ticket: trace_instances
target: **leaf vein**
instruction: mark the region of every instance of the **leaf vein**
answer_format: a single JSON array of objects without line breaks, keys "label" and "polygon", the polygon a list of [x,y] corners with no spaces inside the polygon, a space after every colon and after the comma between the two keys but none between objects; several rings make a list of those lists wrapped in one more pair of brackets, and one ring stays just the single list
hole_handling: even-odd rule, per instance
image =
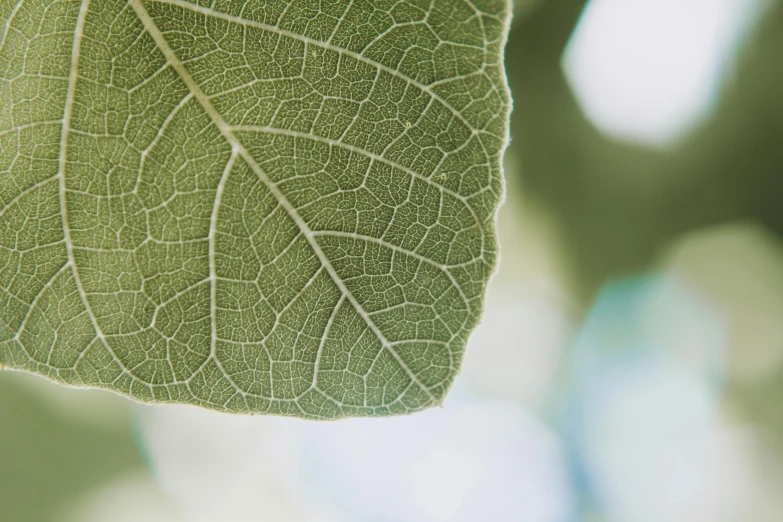
[{"label": "leaf vein", "polygon": [[[128,0],[147,31],[152,37],[159,49],[200,103],[207,114],[232,148],[236,148],[241,156],[276,198],[300,229],[322,264],[340,290],[344,294],[386,349],[409,376],[430,398],[431,402],[438,402],[432,393],[418,378],[392,346],[377,326],[347,288],[316,240],[308,226],[277,186],[266,174],[233,133],[231,128],[217,111],[201,88],[196,82],[176,55],[140,0]],[[240,390],[226,374],[219,362],[215,361],[231,385]]]}]

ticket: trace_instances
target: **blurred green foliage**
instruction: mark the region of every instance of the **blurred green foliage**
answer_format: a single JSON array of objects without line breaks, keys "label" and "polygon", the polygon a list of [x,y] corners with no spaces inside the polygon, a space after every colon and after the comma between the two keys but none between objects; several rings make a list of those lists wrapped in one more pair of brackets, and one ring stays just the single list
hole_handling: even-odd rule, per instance
[{"label": "blurred green foliage", "polygon": [[[507,49],[507,67],[514,103],[511,152],[521,161],[520,180],[512,185],[550,209],[563,236],[564,256],[572,274],[571,289],[584,311],[600,287],[608,280],[651,269],[671,242],[691,231],[740,220],[756,222],[783,240],[783,213],[780,200],[783,190],[783,2],[772,2],[739,51],[728,74],[712,115],[672,150],[654,150],[618,142],[602,136],[583,115],[565,79],[559,60],[586,2],[579,0],[555,0],[544,2],[514,24]],[[743,383],[728,381],[725,396],[736,405],[740,421],[751,425],[777,455],[783,455],[783,367],[772,377],[759,382]]]},{"label": "blurred green foliage", "polygon": [[[121,421],[109,424],[86,422],[83,417],[56,410],[60,402],[53,402],[37,386],[56,387],[35,377],[15,372],[4,372],[0,381],[0,514],[0,520],[11,522],[42,522],[58,520],[63,509],[86,493],[121,474],[144,466],[135,446],[127,417],[122,421],[122,412],[117,413]],[[55,391],[65,394],[80,394],[86,393],[59,388]],[[77,401],[73,407],[80,407]]]},{"label": "blurred green foliage", "polygon": [[603,137],[583,116],[560,68],[560,58],[585,3],[580,0],[547,1],[514,23],[507,50],[507,67],[514,103],[511,152],[522,162],[523,190],[551,208],[560,223],[575,279],[575,293],[585,305],[606,279],[646,269],[669,242],[688,230],[740,219],[755,219],[783,236],[783,213],[780,209],[780,195],[783,189],[783,77],[780,51],[783,47],[783,6],[779,1],[772,5],[745,43],[726,82],[713,115],[687,139],[671,151],[655,151],[621,143]]}]

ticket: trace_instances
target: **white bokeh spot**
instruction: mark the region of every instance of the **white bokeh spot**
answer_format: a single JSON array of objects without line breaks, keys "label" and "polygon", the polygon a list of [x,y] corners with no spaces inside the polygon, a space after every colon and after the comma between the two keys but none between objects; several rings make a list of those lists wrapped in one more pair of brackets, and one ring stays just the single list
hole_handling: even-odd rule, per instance
[{"label": "white bokeh spot", "polygon": [[597,128],[610,137],[652,146],[664,147],[673,144],[707,116],[717,100],[728,65],[737,51],[743,36],[759,13],[763,0],[593,0],[588,3],[564,53],[562,63],[568,81],[585,115]]}]

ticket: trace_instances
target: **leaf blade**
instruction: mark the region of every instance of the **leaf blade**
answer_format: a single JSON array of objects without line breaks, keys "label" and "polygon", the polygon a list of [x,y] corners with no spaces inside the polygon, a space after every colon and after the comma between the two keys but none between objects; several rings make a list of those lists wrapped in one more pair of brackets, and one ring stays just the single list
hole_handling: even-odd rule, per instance
[{"label": "leaf blade", "polygon": [[[311,417],[404,413],[439,403],[456,376],[467,337],[480,316],[484,291],[495,262],[494,214],[502,193],[500,162],[506,141],[509,101],[500,57],[507,29],[506,4],[493,5],[504,20],[491,40],[486,36],[493,19],[469,3],[450,1],[388,13],[367,4],[340,3],[333,14],[296,1],[280,9],[262,2],[230,3],[208,7],[182,0],[129,1],[127,5],[94,0],[78,5],[62,122],[57,178],[66,260],[29,305],[0,280],[3,297],[19,299],[14,314],[2,317],[9,325],[0,352],[3,364],[40,373],[65,383],[106,387],[144,401],[189,402],[227,411],[264,412]],[[351,22],[362,9],[391,24],[370,37]],[[73,274],[56,293],[52,283],[68,267]],[[0,126],[16,133],[14,117],[4,116]],[[49,177],[20,192],[40,190]],[[83,332],[88,321],[95,330],[92,340]],[[49,306],[39,310],[38,297],[44,295]],[[471,26],[483,36],[457,30]]]}]

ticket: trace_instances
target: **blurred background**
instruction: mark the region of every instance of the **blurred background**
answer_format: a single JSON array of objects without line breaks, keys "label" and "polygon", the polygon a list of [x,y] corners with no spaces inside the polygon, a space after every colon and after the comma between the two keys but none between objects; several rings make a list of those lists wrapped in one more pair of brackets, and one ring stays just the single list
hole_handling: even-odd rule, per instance
[{"label": "blurred background", "polygon": [[190,407],[136,405],[108,393],[64,389],[27,375],[3,371],[0,380],[0,520],[11,522],[199,522],[203,521],[336,522],[703,522],[783,520],[783,108],[783,1],[768,0],[517,0],[506,60],[515,105],[507,164],[507,200],[500,213],[501,266],[491,285],[484,322],[471,339],[462,374],[444,407],[407,417],[319,423],[280,418],[227,416]]}]

